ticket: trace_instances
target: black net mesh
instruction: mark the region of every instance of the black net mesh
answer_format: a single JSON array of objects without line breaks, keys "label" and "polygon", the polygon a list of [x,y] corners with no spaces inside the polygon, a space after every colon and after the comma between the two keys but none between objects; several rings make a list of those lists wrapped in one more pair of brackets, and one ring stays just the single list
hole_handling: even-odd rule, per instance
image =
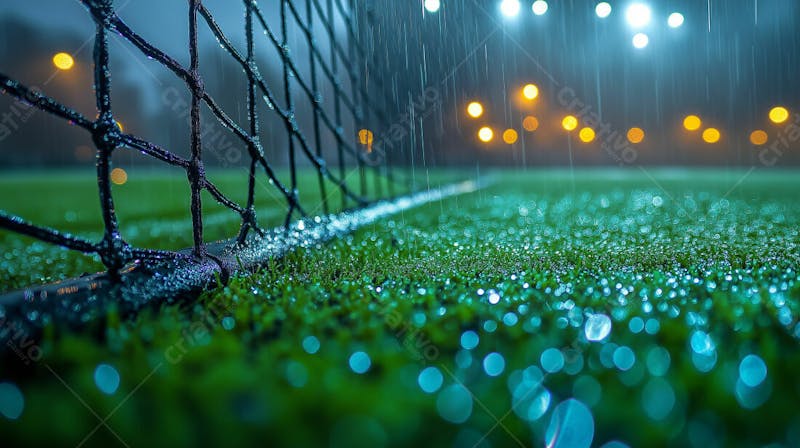
[{"label": "black net mesh", "polygon": [[[0,87],[3,93],[76,125],[90,134],[96,150],[97,184],[103,220],[103,237],[97,243],[27,221],[22,217],[0,212],[0,227],[76,251],[98,255],[112,274],[132,261],[174,255],[167,252],[131,247],[120,233],[110,178],[113,152],[123,150],[136,150],[159,161],[185,170],[191,193],[191,211],[194,257],[206,256],[203,229],[202,195],[204,191],[241,218],[239,235],[232,235],[233,242],[243,244],[251,231],[260,233],[255,206],[257,176],[265,176],[286,204],[285,226],[295,217],[306,216],[307,206],[299,199],[298,166],[304,164],[313,167],[317,176],[322,212],[327,213],[366,205],[371,199],[392,196],[408,183],[399,179],[386,158],[377,158],[371,153],[372,137],[387,121],[386,103],[380,104],[375,99],[387,98],[379,76],[368,78],[362,74],[370,56],[363,39],[365,25],[361,23],[358,6],[354,0],[279,0],[279,26],[272,26],[256,1],[246,0],[233,6],[242,8],[246,49],[239,50],[201,0],[188,0],[189,47],[190,63],[184,66],[129,27],[116,12],[112,0],[80,0],[90,14],[96,26],[93,59],[97,117],[93,120],[41,92],[0,73]],[[183,157],[139,136],[123,132],[117,124],[112,103],[109,35],[116,33],[148,58],[167,69],[183,83],[190,94],[190,149],[188,157]],[[238,203],[227,196],[206,176],[201,112],[204,108],[246,149],[249,161],[246,203]],[[204,86],[198,47],[198,30],[206,26],[218,41],[227,56],[239,64],[247,77],[247,89],[240,94],[247,97],[247,125],[238,125]],[[278,179],[275,164],[267,158],[262,142],[265,136],[258,123],[260,113],[273,114],[283,124],[287,156],[288,180]],[[271,86],[260,73],[255,48],[260,45],[274,47],[282,72],[282,86]],[[290,29],[300,30],[306,47],[308,70],[301,70],[289,43]],[[310,103],[313,116],[311,132],[301,130],[296,117],[296,104],[299,94]],[[334,135],[335,157],[324,158],[322,132]],[[328,189],[339,189],[342,203],[330,204]],[[322,98],[321,81],[333,86],[329,98]],[[347,182],[347,171],[357,169],[358,182]],[[365,130],[368,135],[352,135],[349,128]],[[336,22],[345,24],[346,33],[337,33]],[[324,52],[318,40],[325,40]]]}]

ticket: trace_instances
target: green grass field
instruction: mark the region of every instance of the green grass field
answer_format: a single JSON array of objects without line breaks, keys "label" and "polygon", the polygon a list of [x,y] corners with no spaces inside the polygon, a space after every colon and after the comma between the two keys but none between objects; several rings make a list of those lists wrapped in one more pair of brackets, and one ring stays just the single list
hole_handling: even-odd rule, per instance
[{"label": "green grass field", "polygon": [[[800,446],[800,306],[800,208],[797,204],[800,176],[794,171],[652,170],[552,171],[494,171],[488,188],[410,210],[317,249],[295,253],[255,274],[204,294],[194,306],[149,309],[132,321],[122,321],[113,313],[76,334],[51,325],[35,343],[42,357],[6,351],[0,368],[0,430],[5,444],[115,446],[235,445],[296,446],[585,446],[617,441],[630,446]],[[154,178],[120,192],[123,228],[138,245],[189,246],[185,191],[173,179]],[[85,203],[95,192],[74,174],[62,174],[48,182],[4,176],[0,189],[33,184],[41,201],[59,200],[52,210],[23,197],[3,196],[0,208],[91,236],[93,215]],[[97,264],[3,233],[0,242],[3,254],[2,289],[10,289],[39,279],[97,269]],[[220,218],[210,238],[228,236],[236,223]],[[283,210],[263,202],[262,222],[279,217]]]}]

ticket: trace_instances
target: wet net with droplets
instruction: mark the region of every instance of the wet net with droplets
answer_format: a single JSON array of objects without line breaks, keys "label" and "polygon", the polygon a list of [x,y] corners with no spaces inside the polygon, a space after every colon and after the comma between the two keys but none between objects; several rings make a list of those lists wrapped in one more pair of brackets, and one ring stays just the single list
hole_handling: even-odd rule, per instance
[{"label": "wet net with droplets", "polygon": [[[298,195],[298,157],[304,157],[316,171],[323,213],[367,205],[370,198],[392,197],[397,189],[408,187],[385,157],[378,162],[368,154],[368,145],[361,145],[345,131],[344,118],[348,114],[354,129],[380,129],[386,120],[386,106],[377,104],[370,92],[383,90],[380,79],[367,81],[358,69],[365,67],[369,56],[363,41],[357,6],[354,0],[279,0],[279,29],[270,26],[264,12],[254,0],[242,2],[246,51],[240,52],[201,0],[189,0],[189,67],[184,66],[139,35],[116,14],[112,0],[79,0],[87,9],[96,25],[93,59],[97,118],[92,120],[36,90],[0,73],[0,87],[3,93],[85,129],[90,135],[96,148],[97,183],[103,222],[103,236],[97,243],[28,222],[22,217],[0,212],[0,227],[20,234],[87,254],[97,254],[112,276],[130,262],[177,255],[173,253],[132,247],[121,235],[115,210],[110,177],[112,152],[122,149],[134,149],[164,163],[184,169],[189,183],[194,256],[202,258],[207,254],[203,236],[201,193],[205,191],[222,205],[239,215],[242,225],[232,241],[242,245],[250,232],[261,233],[254,208],[256,176],[266,175],[284,200],[287,208],[285,223],[286,228],[294,216],[306,216],[306,210]],[[123,132],[116,124],[112,107],[108,33],[116,33],[147,57],[164,66],[184,83],[191,95],[190,116],[190,156],[182,157],[138,136]],[[246,204],[240,204],[226,196],[205,174],[200,110],[205,107],[247,149],[249,162]],[[247,126],[239,126],[205,89],[199,69],[198,28],[203,22],[218,40],[227,55],[242,67],[247,79]],[[262,97],[271,107],[267,108],[285,124],[289,181],[281,183],[262,146],[263,131],[259,127],[259,101]],[[260,42],[277,49],[281,67],[284,98],[280,100],[259,72],[254,50]],[[308,48],[310,75],[303,75],[292,55],[287,30],[291,25],[300,31]],[[298,126],[293,95],[299,92],[306,96],[312,107],[313,127],[309,137]],[[323,156],[321,129],[327,129],[335,138],[336,159],[330,165]],[[331,98],[324,99],[333,106],[324,107],[319,85],[323,78],[333,86]],[[325,186],[341,190],[341,204],[330,204]],[[347,183],[346,170],[358,170],[357,188]],[[343,38],[337,38],[335,20],[343,21],[346,29]],[[317,38],[328,39],[329,55],[322,54]],[[367,171],[376,181],[368,186]]]}]

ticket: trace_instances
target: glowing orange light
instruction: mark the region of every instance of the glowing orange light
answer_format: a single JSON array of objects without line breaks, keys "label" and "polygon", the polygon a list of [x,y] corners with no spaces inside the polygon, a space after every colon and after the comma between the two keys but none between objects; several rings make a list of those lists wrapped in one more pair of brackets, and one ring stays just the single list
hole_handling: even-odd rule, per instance
[{"label": "glowing orange light", "polygon": [[358,134],[359,139],[359,143],[363,145],[371,145],[373,142],[373,138],[374,138],[373,134],[370,130],[366,129],[361,129]]},{"label": "glowing orange light", "polygon": [[358,134],[359,143],[364,146],[365,146],[368,153],[372,153],[372,146],[374,138],[372,131],[365,129],[361,129]]},{"label": "glowing orange light", "polygon": [[567,116],[563,118],[562,123],[563,128],[568,131],[572,131],[576,129],[578,125],[578,121],[576,117],[571,115],[567,115]]},{"label": "glowing orange light", "polygon": [[124,132],[124,128],[121,122],[120,121],[116,121],[116,124],[120,132]]},{"label": "glowing orange light", "polygon": [[645,133],[642,129],[637,127],[634,127],[628,130],[627,136],[628,140],[633,144],[637,144],[643,141],[645,137]]},{"label": "glowing orange light", "polygon": [[478,134],[478,138],[483,142],[487,143],[493,140],[494,134],[493,130],[489,127],[483,127],[479,130]]},{"label": "glowing orange light", "polygon": [[539,126],[539,121],[536,117],[532,116],[528,116],[526,117],[525,117],[522,124],[524,129],[529,132],[533,132],[537,130]]},{"label": "glowing orange light", "polygon": [[56,68],[63,70],[70,70],[74,65],[74,59],[69,53],[59,52],[53,56],[52,61]]},{"label": "glowing orange light", "polygon": [[539,94],[539,90],[537,86],[533,84],[528,84],[523,87],[523,95],[525,99],[529,100],[533,100],[537,98]]},{"label": "glowing orange light", "polygon": [[587,143],[588,143],[592,142],[595,138],[595,132],[592,128],[588,127],[583,127],[579,132],[579,138],[582,142]]},{"label": "glowing orange light", "polygon": [[750,135],[750,140],[753,145],[760,146],[766,144],[768,141],[768,136],[766,132],[762,130],[754,130]]},{"label": "glowing orange light", "polygon": [[777,124],[781,124],[785,122],[789,117],[789,111],[784,107],[778,106],[771,109],[769,113],[769,117],[772,122]]},{"label": "glowing orange light", "polygon": [[702,122],[700,118],[695,115],[689,115],[684,119],[683,124],[685,129],[690,131],[694,131],[698,130],[702,126]]},{"label": "glowing orange light", "polygon": [[720,131],[715,128],[708,128],[703,131],[702,137],[705,142],[711,144],[716,143],[720,140],[721,136]]},{"label": "glowing orange light", "polygon": [[125,170],[121,168],[114,168],[110,174],[110,178],[113,183],[117,185],[123,185],[128,181],[128,176]]},{"label": "glowing orange light", "polygon": [[518,139],[518,133],[513,129],[508,129],[504,131],[503,136],[502,136],[505,143],[510,144],[515,144]]},{"label": "glowing orange light", "polygon": [[478,118],[483,115],[484,109],[481,103],[477,102],[470,102],[467,107],[467,111],[468,115],[474,118]]}]

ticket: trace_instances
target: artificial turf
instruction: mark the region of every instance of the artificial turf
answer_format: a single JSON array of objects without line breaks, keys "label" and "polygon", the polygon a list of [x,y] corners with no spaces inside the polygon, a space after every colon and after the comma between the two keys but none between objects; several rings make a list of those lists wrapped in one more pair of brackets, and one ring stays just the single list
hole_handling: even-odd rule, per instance
[{"label": "artificial turf", "polygon": [[[800,446],[800,329],[798,325],[800,214],[796,201],[800,178],[796,172],[723,170],[622,170],[550,171],[493,171],[491,185],[479,191],[410,210],[326,245],[273,261],[257,275],[240,278],[203,295],[195,304],[148,310],[132,321],[122,321],[113,313],[77,333],[51,325],[35,342],[41,357],[6,351],[0,371],[0,430],[8,443],[121,444],[137,446],[260,444],[270,446],[544,446],[600,446],[614,440],[631,446]],[[143,214],[141,224],[157,227],[159,219]]]}]

